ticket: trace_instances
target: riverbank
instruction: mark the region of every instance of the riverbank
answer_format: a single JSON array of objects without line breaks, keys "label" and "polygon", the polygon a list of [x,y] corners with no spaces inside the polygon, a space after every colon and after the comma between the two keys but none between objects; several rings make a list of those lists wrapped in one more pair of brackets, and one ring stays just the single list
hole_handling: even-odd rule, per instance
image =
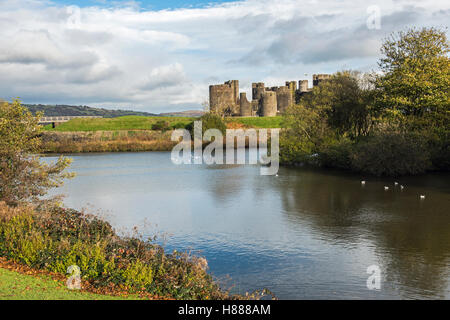
[{"label": "riverbank", "polygon": [[[83,131],[69,132],[47,131],[42,132],[41,137],[41,153],[50,154],[55,153],[59,154],[70,153],[113,152],[130,152],[153,151],[171,151],[177,143],[171,140],[171,135],[173,130],[166,131],[148,130],[116,130],[114,131]],[[248,136],[244,144],[248,147]],[[227,139],[224,136],[224,145]],[[270,128],[268,130],[270,139]]]},{"label": "riverbank", "polygon": [[[34,208],[30,206],[9,207],[4,203],[0,203],[0,255],[4,260],[12,261],[18,266],[23,266],[27,270],[41,270],[46,275],[51,274],[63,279],[70,268],[79,267],[82,287],[94,292],[123,296],[135,295],[155,299],[232,299],[230,295],[221,289],[207,272],[208,265],[206,259],[185,253],[178,252],[166,253],[164,248],[150,240],[144,240],[136,229],[128,236],[118,236],[108,222],[94,216],[56,206]],[[6,292],[10,292],[9,281],[5,281]],[[5,274],[7,280],[15,275]]]},{"label": "riverbank", "polygon": [[88,131],[68,132],[44,131],[41,136],[41,153],[78,153],[101,152],[121,152],[144,151],[170,151],[177,144],[170,139],[172,131],[138,130],[117,130],[113,131]]}]

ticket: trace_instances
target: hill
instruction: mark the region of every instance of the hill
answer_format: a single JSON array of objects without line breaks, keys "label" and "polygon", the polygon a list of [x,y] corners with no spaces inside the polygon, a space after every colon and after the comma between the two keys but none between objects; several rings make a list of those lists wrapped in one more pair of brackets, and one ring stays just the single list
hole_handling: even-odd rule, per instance
[{"label": "hill", "polygon": [[23,104],[34,114],[37,112],[43,112],[45,116],[101,116],[105,118],[111,118],[125,116],[157,116],[156,114],[145,112],[136,111],[128,110],[110,110],[102,108],[97,108],[85,106],[58,105],[29,104]]},{"label": "hill", "polygon": [[198,110],[189,110],[185,111],[174,112],[164,113],[160,113],[160,116],[168,116],[185,117],[199,117],[203,115],[204,113],[204,111]]}]

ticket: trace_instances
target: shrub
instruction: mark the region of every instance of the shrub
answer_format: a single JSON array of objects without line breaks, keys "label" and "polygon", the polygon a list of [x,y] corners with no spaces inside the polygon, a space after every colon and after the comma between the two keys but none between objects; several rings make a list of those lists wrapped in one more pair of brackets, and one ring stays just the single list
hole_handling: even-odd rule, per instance
[{"label": "shrub", "polygon": [[[217,129],[223,134],[227,133],[226,132],[226,126],[222,118],[219,116],[215,114],[211,113],[206,113],[200,117],[197,121],[201,121],[202,123],[202,135],[209,129]],[[191,135],[191,137],[194,137],[194,122],[192,122],[186,126],[186,129],[190,131]]]},{"label": "shrub", "polygon": [[345,169],[347,170],[352,168],[351,157],[353,150],[353,143],[349,139],[341,138],[341,139],[326,145],[320,150],[319,155],[319,161],[322,166],[327,167]]},{"label": "shrub", "polygon": [[429,157],[429,153],[423,140],[419,136],[410,134],[398,133],[379,133],[362,140],[356,144],[355,149],[351,156],[352,167],[358,171],[380,176],[395,176],[424,173],[431,165]]},{"label": "shrub", "polygon": [[160,120],[153,124],[152,125],[152,130],[165,131],[169,130],[170,129],[168,124],[167,122],[163,120]]},{"label": "shrub", "polygon": [[170,127],[173,129],[185,129],[187,125],[185,123],[181,122],[178,122],[174,124]]},{"label": "shrub", "polygon": [[24,207],[11,208],[0,202],[0,255],[33,268],[44,269],[65,274],[69,266],[76,265],[80,268],[82,278],[95,287],[117,287],[118,291],[133,293],[145,291],[150,294],[164,297],[182,299],[215,299],[230,298],[227,293],[223,292],[206,271],[206,260],[183,253],[166,254],[163,248],[149,240],[143,240],[138,234],[128,237],[118,237],[108,223],[90,215],[57,207],[47,209]]}]

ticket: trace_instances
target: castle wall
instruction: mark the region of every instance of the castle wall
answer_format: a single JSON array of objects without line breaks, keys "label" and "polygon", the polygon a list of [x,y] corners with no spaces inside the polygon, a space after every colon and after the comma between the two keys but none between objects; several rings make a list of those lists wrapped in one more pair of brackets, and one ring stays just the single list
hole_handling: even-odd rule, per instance
[{"label": "castle wall", "polygon": [[230,80],[223,84],[217,85],[210,85],[209,90],[209,94],[210,102],[209,100],[210,107],[210,111],[214,112],[224,108],[230,108],[233,113],[239,113],[238,95],[239,89],[239,84],[238,80]]},{"label": "castle wall", "polygon": [[240,93],[240,115],[244,117],[253,116],[252,109],[252,103],[251,103],[247,100],[246,93]]},{"label": "castle wall", "polygon": [[261,99],[262,96],[265,91],[264,83],[260,83],[262,82],[258,83],[252,83],[252,100],[257,100]]},{"label": "castle wall", "polygon": [[295,81],[286,81],[286,86],[290,89],[292,97],[295,97],[295,93],[297,90],[297,82]]},{"label": "castle wall", "polygon": [[293,92],[292,89],[286,86],[283,86],[276,88],[275,93],[276,91],[277,107],[277,111],[280,113],[284,113],[287,108],[293,104],[294,100]]},{"label": "castle wall", "polygon": [[308,80],[300,80],[299,83],[299,91],[302,93],[307,92],[309,91],[308,84]]},{"label": "castle wall", "polygon": [[261,107],[262,105],[261,111],[261,115],[264,116],[276,116],[277,114],[277,97],[276,92],[272,91],[268,91],[263,93]]},{"label": "castle wall", "polygon": [[317,86],[318,85],[323,81],[328,79],[331,78],[331,75],[327,74],[314,74],[313,77],[313,86]]},{"label": "castle wall", "polygon": [[253,100],[251,101],[252,111],[252,116],[257,116],[259,115],[260,107],[260,100]]}]

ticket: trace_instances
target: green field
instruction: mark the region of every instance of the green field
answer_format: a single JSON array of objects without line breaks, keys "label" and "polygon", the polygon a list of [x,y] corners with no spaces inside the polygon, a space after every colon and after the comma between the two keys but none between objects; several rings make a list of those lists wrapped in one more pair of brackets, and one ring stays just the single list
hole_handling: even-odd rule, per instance
[{"label": "green field", "polygon": [[193,121],[196,118],[184,117],[161,117],[157,116],[153,117],[139,116],[122,116],[124,117],[111,118],[77,119],[73,119],[67,122],[61,124],[55,128],[51,128],[51,125],[44,126],[44,130],[53,131],[103,131],[126,130],[150,130],[153,124],[159,121],[166,121],[170,127],[177,124],[181,124],[185,125]]},{"label": "green field", "polygon": [[[44,126],[44,130],[49,131],[69,132],[84,131],[105,131],[128,130],[151,130],[153,124],[159,121],[165,121],[168,125],[170,127],[177,125],[186,125],[199,118],[185,117],[165,117],[153,116],[149,117],[145,116],[124,116],[115,118],[73,119],[59,125],[55,128],[53,128],[49,125]],[[280,128],[283,119],[280,115],[275,117],[246,117],[226,118],[225,123],[239,123],[250,128]]]},{"label": "green field", "polygon": [[[61,282],[53,280],[48,276],[36,276],[26,275],[5,269],[0,268],[0,300],[119,300],[126,299],[122,297],[102,295],[76,290],[68,290]],[[133,296],[128,299],[135,299]]]},{"label": "green field", "polygon": [[249,127],[260,128],[281,128],[281,126],[283,118],[282,116],[276,116],[274,117],[245,117],[227,118],[226,121],[229,122],[241,123],[242,124]]}]

